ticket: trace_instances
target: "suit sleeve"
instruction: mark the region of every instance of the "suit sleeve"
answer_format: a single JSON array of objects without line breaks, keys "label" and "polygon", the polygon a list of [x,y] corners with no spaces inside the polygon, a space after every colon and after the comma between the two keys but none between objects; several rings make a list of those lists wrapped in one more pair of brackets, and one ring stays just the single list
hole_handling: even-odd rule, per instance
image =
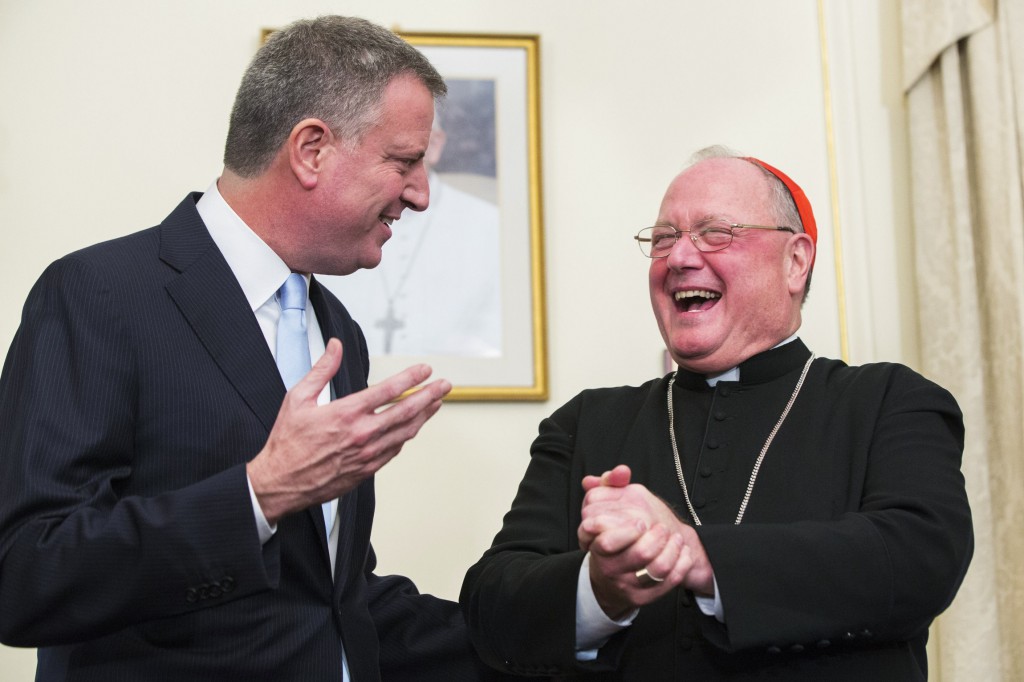
[{"label": "suit sleeve", "polygon": [[120,491],[132,475],[134,459],[145,455],[135,450],[137,349],[118,310],[117,288],[106,274],[71,256],[50,266],[30,294],[0,378],[0,640],[17,646],[44,646],[91,639],[136,623],[213,606],[274,586],[278,573],[277,542],[259,546],[243,466],[236,466],[186,487],[151,497],[125,496]]},{"label": "suit sleeve", "polygon": [[[869,407],[846,406],[855,417],[851,429],[868,435],[865,471],[850,480],[863,482],[852,509],[827,520],[702,526],[698,531],[714,568],[725,611],[726,625],[706,619],[706,637],[730,652],[755,647],[862,640],[866,643],[904,640],[924,634],[932,619],[948,606],[963,579],[973,548],[971,517],[960,468],[963,439],[962,416],[950,393],[901,366],[879,390],[884,396]],[[838,426],[830,449],[842,453],[848,431]]]},{"label": "suit sleeve", "polygon": [[368,579],[369,606],[380,642],[380,662],[382,679],[448,682],[492,681],[504,678],[483,664],[471,645],[464,619],[456,603],[426,594],[421,594],[409,579],[398,575],[379,576],[371,575]]}]

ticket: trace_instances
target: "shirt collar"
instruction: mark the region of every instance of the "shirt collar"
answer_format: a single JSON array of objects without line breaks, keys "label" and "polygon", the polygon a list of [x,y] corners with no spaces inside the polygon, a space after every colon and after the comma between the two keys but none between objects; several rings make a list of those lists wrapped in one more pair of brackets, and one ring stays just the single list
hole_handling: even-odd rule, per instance
[{"label": "shirt collar", "polygon": [[284,262],[230,207],[219,192],[215,180],[197,203],[196,207],[212,238],[224,257],[240,285],[253,312],[265,304],[274,295],[290,274],[290,269]]},{"label": "shirt collar", "polygon": [[[737,366],[718,374],[706,376],[705,380],[709,386],[714,387],[720,381],[740,381],[740,366]],[[797,339],[797,334],[795,333],[772,348],[774,349],[779,348]]]}]

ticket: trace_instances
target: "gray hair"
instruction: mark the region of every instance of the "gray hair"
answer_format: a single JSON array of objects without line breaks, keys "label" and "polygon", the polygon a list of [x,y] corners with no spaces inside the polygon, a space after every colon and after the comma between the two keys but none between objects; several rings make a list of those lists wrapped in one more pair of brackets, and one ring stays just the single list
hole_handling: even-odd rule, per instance
[{"label": "gray hair", "polygon": [[337,16],[323,16],[315,19],[297,21],[272,34],[255,56],[244,75],[233,106],[224,154],[224,166],[243,177],[254,177],[265,171],[295,125],[305,118],[318,118],[324,121],[335,135],[355,144],[380,118],[383,92],[395,76],[408,74],[418,79],[437,100],[448,92],[443,78],[421,53],[389,30],[362,19]]},{"label": "gray hair", "polygon": [[[806,232],[794,200],[788,188],[778,177],[758,164],[747,161],[747,157],[723,145],[713,145],[697,151],[691,157],[691,166],[705,160],[717,158],[734,158],[746,161],[759,170],[768,181],[770,196],[770,208],[778,225],[788,226]],[[813,264],[807,275],[802,301],[806,299],[810,289]]]}]

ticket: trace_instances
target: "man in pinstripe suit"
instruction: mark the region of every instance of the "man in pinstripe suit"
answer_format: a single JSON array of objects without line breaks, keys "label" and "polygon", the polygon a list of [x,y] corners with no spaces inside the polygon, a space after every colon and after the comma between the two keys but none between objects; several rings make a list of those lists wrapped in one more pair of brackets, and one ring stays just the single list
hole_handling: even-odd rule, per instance
[{"label": "man in pinstripe suit", "polygon": [[[417,51],[386,30],[360,19],[326,17],[294,24],[272,36],[250,65],[235,99],[221,177],[203,194],[190,194],[159,226],[71,254],[49,266],[31,292],[0,380],[0,638],[11,645],[39,647],[38,680],[279,680],[476,679],[479,673],[455,605],[417,592],[408,579],[374,576],[375,559],[369,540],[374,505],[373,476],[436,411],[450,384],[439,379],[384,410],[379,409],[428,379],[429,368],[418,365],[367,389],[368,360],[362,334],[343,306],[310,273],[346,274],[379,263],[382,245],[405,209],[423,210],[429,201],[424,157],[436,99],[446,93],[442,78]],[[307,316],[313,369],[287,393],[275,363],[276,325],[282,309],[276,293],[291,273],[300,273],[308,285]],[[321,515],[321,503],[333,501],[331,516]]]}]

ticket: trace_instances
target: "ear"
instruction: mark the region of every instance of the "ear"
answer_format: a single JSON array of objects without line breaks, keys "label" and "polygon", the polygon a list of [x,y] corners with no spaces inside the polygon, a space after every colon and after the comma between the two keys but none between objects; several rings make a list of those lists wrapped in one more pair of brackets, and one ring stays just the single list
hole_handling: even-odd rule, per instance
[{"label": "ear", "polygon": [[321,173],[329,156],[333,153],[335,138],[328,125],[319,119],[309,118],[301,121],[293,127],[287,141],[287,154],[290,170],[304,189],[309,190],[316,188]]},{"label": "ear", "polygon": [[804,289],[806,280],[815,258],[816,247],[810,236],[805,233],[799,233],[791,236],[788,252],[788,274],[789,290],[791,294],[801,293]]}]

